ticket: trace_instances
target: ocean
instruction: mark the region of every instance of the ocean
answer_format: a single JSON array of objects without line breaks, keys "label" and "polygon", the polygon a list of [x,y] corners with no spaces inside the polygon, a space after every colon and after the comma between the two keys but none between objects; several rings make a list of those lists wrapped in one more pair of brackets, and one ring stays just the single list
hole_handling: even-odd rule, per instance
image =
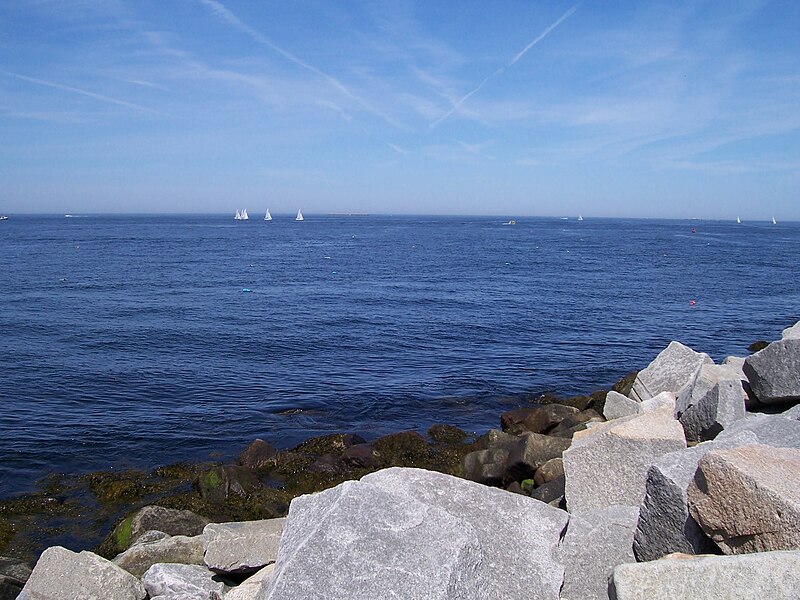
[{"label": "ocean", "polygon": [[514,226],[490,217],[327,216],[307,214],[303,223],[286,214],[235,222],[231,216],[13,216],[0,224],[0,498],[27,491],[46,473],[153,467],[185,460],[231,459],[257,436],[279,447],[290,447],[312,435],[350,431],[372,440],[386,433],[447,423],[478,433],[499,425],[499,414],[547,391],[569,396],[608,387],[626,373],[643,367],[674,338],[719,360],[728,355],[745,355],[751,341],[779,338],[781,329],[800,319],[800,224],[669,220],[518,218]]}]

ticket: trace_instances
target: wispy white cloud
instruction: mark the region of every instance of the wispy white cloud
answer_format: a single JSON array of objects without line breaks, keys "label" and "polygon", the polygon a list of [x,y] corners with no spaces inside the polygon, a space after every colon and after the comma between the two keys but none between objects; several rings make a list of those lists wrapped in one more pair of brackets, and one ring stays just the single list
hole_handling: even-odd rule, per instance
[{"label": "wispy white cloud", "polygon": [[0,69],[1,74],[31,83],[80,95],[94,99],[99,101],[129,108],[138,111],[146,112],[154,114],[164,115],[164,113],[144,106],[86,90],[79,88],[62,84],[56,82],[40,79]]},{"label": "wispy white cloud", "polygon": [[387,141],[387,145],[393,150],[399,154],[404,155],[410,154],[409,153],[409,151],[395,144],[388,142]]},{"label": "wispy white cloud", "polygon": [[535,38],[519,52],[505,65],[488,76],[482,81],[472,90],[456,101],[453,105],[446,113],[430,124],[431,129],[435,128],[458,110],[462,104],[482,89],[486,83],[505,72],[509,68],[519,61],[527,52],[546,37],[550,33],[564,21],[577,11],[579,5],[575,5],[567,11],[558,19],[546,28],[540,35]]},{"label": "wispy white cloud", "polygon": [[269,48],[294,64],[320,77],[326,81],[342,94],[360,105],[366,110],[390,124],[397,127],[401,127],[400,123],[353,92],[339,80],[274,43],[268,37],[244,22],[218,0],[197,0],[209,8],[219,19],[238,30],[247,35],[256,42]]}]

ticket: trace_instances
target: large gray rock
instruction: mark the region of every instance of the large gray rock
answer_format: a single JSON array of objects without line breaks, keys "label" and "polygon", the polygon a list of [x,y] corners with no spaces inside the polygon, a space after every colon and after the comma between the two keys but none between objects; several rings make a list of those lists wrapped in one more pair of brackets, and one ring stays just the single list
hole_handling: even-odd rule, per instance
[{"label": "large gray rock", "polygon": [[511,449],[509,453],[505,475],[505,480],[512,480],[521,481],[525,479],[533,478],[536,471],[551,459],[560,458],[562,454],[571,444],[570,439],[542,435],[535,433],[523,433],[516,444]]},{"label": "large gray rock", "polygon": [[215,573],[202,566],[165,563],[159,563],[149,568],[142,578],[142,582],[151,598],[163,595],[171,598],[177,596],[184,595],[200,599],[213,598],[213,593],[221,597],[227,589],[224,583],[213,580]]},{"label": "large gray rock", "polygon": [[143,600],[147,594],[141,582],[135,577],[109,561],[87,551],[76,553],[62,547],[55,546],[47,549],[41,555],[20,595],[17,600],[61,600],[77,598],[84,600]]},{"label": "large gray rock", "polygon": [[613,505],[639,506],[644,496],[647,471],[650,465],[664,454],[685,448],[686,444],[682,427],[672,416],[669,405],[663,409],[599,424],[592,428],[575,434],[572,445],[562,456],[566,479],[565,493],[568,509],[573,514],[606,508]]},{"label": "large gray rock", "polygon": [[616,565],[635,561],[632,546],[634,529],[638,520],[638,508],[626,506],[613,506],[605,509],[571,516],[560,550],[565,570],[564,581],[560,596],[561,600],[607,600],[609,581]]},{"label": "large gray rock", "polygon": [[716,547],[689,514],[687,490],[695,474],[699,460],[711,450],[736,447],[757,442],[757,438],[752,432],[745,432],[724,441],[715,440],[663,455],[648,470],[644,496],[634,537],[633,549],[639,561],[655,560],[665,555],[677,552],[692,554],[715,553]]},{"label": "large gray rock", "polygon": [[172,536],[193,536],[200,535],[208,520],[201,516],[188,510],[171,509],[159,506],[145,506],[135,513],[130,520],[130,539],[132,544],[145,532],[154,530],[162,532]]},{"label": "large gray rock", "polygon": [[759,445],[750,445],[732,449],[710,451],[699,461],[697,473],[688,490],[689,508],[692,517],[726,554],[736,554],[800,548],[800,450],[792,448],[776,448]]},{"label": "large gray rock", "polygon": [[261,569],[243,582],[238,586],[232,589],[225,595],[224,600],[256,600],[261,589],[267,585],[274,572],[274,563]]},{"label": "large gray rock", "polygon": [[800,448],[800,421],[792,419],[779,415],[757,414],[749,414],[744,418],[734,423],[717,436],[716,440],[721,441],[737,436],[744,432],[750,432],[756,435],[760,444],[778,447],[785,447]]},{"label": "large gray rock", "polygon": [[706,353],[699,353],[676,341],[672,341],[646,368],[638,373],[634,381],[629,397],[640,402],[647,400],[665,391],[676,393],[680,390],[700,366],[704,364],[713,364],[713,360]]},{"label": "large gray rock", "polygon": [[534,589],[538,598],[557,598],[564,570],[556,554],[559,537],[567,522],[568,514],[532,499],[438,473],[409,468],[392,468],[369,475],[358,482],[347,482],[318,494],[295,498],[290,507],[274,575],[258,597],[262,600],[317,599],[373,600],[390,596],[396,599],[441,599],[484,600],[529,597]]},{"label": "large gray rock", "polygon": [[779,414],[782,417],[798,421],[800,421],[800,403],[791,408]]},{"label": "large gray rock", "polygon": [[741,383],[745,398],[745,405],[748,410],[754,410],[762,405],[757,399],[753,393],[748,380],[744,372],[744,364],[746,359],[744,357],[728,356],[723,360],[722,365],[733,369],[736,373]]},{"label": "large gray rock", "polygon": [[788,339],[800,339],[800,320],[798,322],[782,331],[781,339],[785,340]]},{"label": "large gray rock", "polygon": [[174,563],[203,565],[203,536],[169,536],[151,541],[142,541],[145,536],[141,536],[137,542],[127,550],[114,558],[113,562],[136,577],[140,577],[153,565],[159,563]]},{"label": "large gray rock", "polygon": [[607,420],[611,420],[628,416],[634,415],[639,413],[640,402],[615,391],[612,390],[607,393],[603,409],[603,415]]},{"label": "large gray rock", "polygon": [[671,558],[654,561],[619,565],[614,571],[612,597],[621,600],[751,600],[755,598],[774,600],[797,600],[800,595],[800,551],[788,552],[772,552],[735,556],[708,556],[685,558]]},{"label": "large gray rock", "polygon": [[761,403],[769,404],[800,401],[800,338],[789,338],[771,343],[764,349],[752,355],[745,360],[744,371],[750,383],[752,391]]},{"label": "large gray rock", "polygon": [[205,564],[214,572],[237,574],[251,573],[276,560],[280,540],[286,518],[277,518],[267,520],[214,524],[207,525],[203,532],[203,545],[205,549]]},{"label": "large gray rock", "polygon": [[676,413],[684,429],[688,441],[699,442],[713,439],[724,429],[745,416],[747,394],[742,384],[741,374],[734,367],[726,365],[713,365],[704,364],[696,372],[677,396]]}]

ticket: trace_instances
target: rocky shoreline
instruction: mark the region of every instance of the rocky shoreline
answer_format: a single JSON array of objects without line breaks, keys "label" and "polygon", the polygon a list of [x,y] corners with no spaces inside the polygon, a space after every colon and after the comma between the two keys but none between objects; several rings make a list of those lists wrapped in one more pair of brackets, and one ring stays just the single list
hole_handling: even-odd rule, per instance
[{"label": "rocky shoreline", "polygon": [[565,399],[549,396],[500,416],[500,428],[476,437],[449,425],[434,425],[426,434],[400,431],[369,443],[355,434],[333,434],[309,439],[293,449],[280,451],[259,439],[243,450],[235,464],[179,464],[148,472],[131,471],[50,477],[38,492],[0,502],[0,600],[16,598],[200,599],[399,598],[726,598],[743,597],[800,598],[800,322],[784,331],[781,341],[759,344],[747,358],[730,357],[717,366],[709,357],[674,341],[643,370],[629,375],[609,390]]}]

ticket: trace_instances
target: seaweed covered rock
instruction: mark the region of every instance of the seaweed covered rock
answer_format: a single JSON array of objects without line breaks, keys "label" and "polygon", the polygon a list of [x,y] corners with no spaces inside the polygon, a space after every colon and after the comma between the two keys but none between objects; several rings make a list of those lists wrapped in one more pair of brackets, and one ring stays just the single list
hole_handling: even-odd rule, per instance
[{"label": "seaweed covered rock", "polygon": [[309,438],[293,449],[294,451],[303,454],[310,454],[316,456],[328,455],[339,456],[348,448],[354,445],[366,443],[366,440],[359,436],[351,433],[335,433]]},{"label": "seaweed covered rock", "polygon": [[242,466],[252,468],[261,468],[271,466],[275,464],[275,460],[278,452],[276,448],[267,442],[261,439],[256,439],[241,453],[236,462]]},{"label": "seaweed covered rock", "polygon": [[501,415],[501,426],[504,431],[511,434],[520,434],[524,432],[529,432],[542,434],[546,433],[567,418],[580,412],[577,408],[554,403],[532,408],[522,408],[507,412]]},{"label": "seaweed covered rock", "polygon": [[219,503],[223,502],[232,495],[243,497],[263,487],[253,469],[236,465],[226,465],[213,468],[199,475],[196,485],[203,499],[212,503]]},{"label": "seaweed covered rock", "polygon": [[415,431],[406,431],[383,436],[371,444],[379,454],[384,465],[389,466],[424,467],[429,466],[433,457],[432,450],[427,440],[422,435]]},{"label": "seaweed covered rock", "polygon": [[131,547],[139,538],[143,534],[148,531],[158,531],[171,536],[190,536],[200,535],[209,520],[191,511],[167,508],[160,506],[146,506],[121,520],[106,538],[99,549],[99,553],[103,556],[111,558]]}]

